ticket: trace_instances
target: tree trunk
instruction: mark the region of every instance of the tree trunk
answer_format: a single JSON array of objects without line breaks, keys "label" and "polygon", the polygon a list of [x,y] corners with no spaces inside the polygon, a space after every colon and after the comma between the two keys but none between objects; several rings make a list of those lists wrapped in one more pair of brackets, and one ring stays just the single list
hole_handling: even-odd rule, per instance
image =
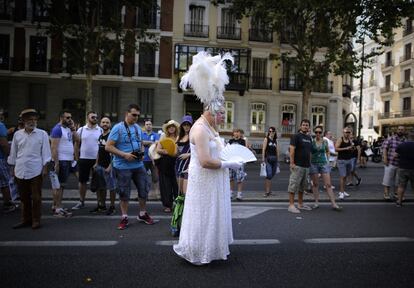
[{"label": "tree trunk", "polygon": [[[92,87],[93,77],[92,72],[89,68],[86,73],[85,98],[85,113],[89,112],[87,111],[92,111]],[[85,116],[86,118],[86,115]]]},{"label": "tree trunk", "polygon": [[302,92],[302,109],[301,113],[302,119],[301,117],[300,121],[304,119],[309,119],[310,121],[309,114],[309,101],[311,94],[312,89],[308,83],[304,83],[304,88]]}]

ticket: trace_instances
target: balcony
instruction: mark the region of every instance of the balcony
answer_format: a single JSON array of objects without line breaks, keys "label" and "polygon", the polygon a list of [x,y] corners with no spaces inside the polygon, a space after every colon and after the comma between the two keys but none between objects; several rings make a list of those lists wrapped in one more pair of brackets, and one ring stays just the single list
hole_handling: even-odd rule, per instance
[{"label": "balcony", "polygon": [[244,91],[247,90],[248,76],[248,74],[228,73],[229,79],[229,84],[226,85],[226,90],[240,91]]},{"label": "balcony", "polygon": [[249,87],[252,89],[258,89],[271,90],[272,88],[272,78],[264,77],[253,77],[255,76],[251,77]]},{"label": "balcony", "polygon": [[40,61],[36,61],[36,59],[30,58],[26,58],[26,63],[30,64],[25,66],[25,67],[29,67],[28,71],[41,72],[49,72],[50,66],[50,60],[48,60],[45,58]]},{"label": "balcony", "polygon": [[[154,63],[144,64],[142,63],[138,65],[138,75],[136,76],[143,77],[158,77],[159,73],[159,66],[157,67],[156,66]],[[157,74],[156,67],[157,69],[158,67],[158,72]]]},{"label": "balcony", "polygon": [[8,56],[4,57],[0,57],[0,70],[11,70],[10,67],[12,66],[11,63],[12,58],[11,58]]},{"label": "balcony", "polygon": [[414,81],[413,81],[407,80],[409,81],[406,81],[399,83],[399,90],[410,88],[414,87],[414,83],[413,83]]},{"label": "balcony", "polygon": [[414,53],[408,53],[410,54],[405,54],[405,55],[400,57],[399,62],[402,63],[406,61],[408,61],[414,59]]},{"label": "balcony", "polygon": [[293,91],[302,91],[303,89],[303,84],[302,80],[298,79],[282,78],[280,80],[280,90]]},{"label": "balcony", "polygon": [[391,67],[395,66],[394,65],[394,60],[386,60],[386,62],[382,64],[381,65],[381,69],[385,69]]},{"label": "balcony", "polygon": [[378,115],[378,118],[381,119],[391,119],[407,117],[413,117],[414,115],[414,110],[402,110],[404,111],[392,112],[385,112]]},{"label": "balcony", "polygon": [[189,24],[185,24],[184,27],[184,36],[189,37],[208,38],[209,36],[209,26],[207,25],[201,25]]},{"label": "balcony", "polygon": [[388,86],[382,87],[380,90],[381,93],[384,93],[391,92],[391,86],[390,85]]},{"label": "balcony", "polygon": [[286,136],[285,137],[289,135],[294,134],[297,132],[296,125],[291,124],[285,125],[282,124],[282,136]]},{"label": "balcony", "polygon": [[122,75],[123,71],[123,69],[122,65],[119,61],[117,62],[107,60],[103,62],[103,65],[99,66],[98,73],[96,74],[101,75]]},{"label": "balcony", "polygon": [[315,82],[313,85],[313,90],[314,92],[325,93],[333,93],[333,81],[315,81]]},{"label": "balcony", "polygon": [[261,29],[249,29],[249,41],[264,42],[270,43],[273,42],[273,34],[271,30]]},{"label": "balcony", "polygon": [[239,40],[241,40],[241,29],[236,27],[224,26],[218,26],[217,29],[217,38],[220,39]]}]

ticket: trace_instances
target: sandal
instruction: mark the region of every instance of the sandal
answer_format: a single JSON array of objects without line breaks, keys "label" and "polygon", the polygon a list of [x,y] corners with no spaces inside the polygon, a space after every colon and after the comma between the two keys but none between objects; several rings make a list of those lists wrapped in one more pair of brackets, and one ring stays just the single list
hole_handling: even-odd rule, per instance
[{"label": "sandal", "polygon": [[166,208],[165,207],[163,211],[166,213],[171,213],[172,211],[172,209],[167,207]]}]

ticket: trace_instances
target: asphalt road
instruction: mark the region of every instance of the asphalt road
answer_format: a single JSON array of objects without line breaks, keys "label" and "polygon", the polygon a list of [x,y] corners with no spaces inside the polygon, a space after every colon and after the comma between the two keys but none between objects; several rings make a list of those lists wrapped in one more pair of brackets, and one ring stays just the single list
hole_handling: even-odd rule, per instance
[{"label": "asphalt road", "polygon": [[41,229],[34,231],[30,229],[11,230],[11,226],[18,221],[18,213],[0,216],[0,287],[301,287],[413,287],[414,275],[414,230],[411,222],[414,217],[414,203],[408,203],[402,208],[397,208],[391,203],[345,203],[343,212],[332,211],[326,203],[318,209],[297,215],[286,212],[287,203],[233,203],[233,224],[236,243],[230,247],[231,255],[227,261],[217,261],[202,267],[192,266],[174,254],[171,247],[172,241],[177,240],[169,235],[169,215],[163,213],[159,203],[149,203],[150,212],[161,221],[152,227],[136,222],[132,218],[137,212],[137,204],[132,205],[130,212],[131,225],[126,231],[115,230],[120,216],[90,215],[86,209],[79,211],[70,219],[58,219],[51,216],[45,205]]}]

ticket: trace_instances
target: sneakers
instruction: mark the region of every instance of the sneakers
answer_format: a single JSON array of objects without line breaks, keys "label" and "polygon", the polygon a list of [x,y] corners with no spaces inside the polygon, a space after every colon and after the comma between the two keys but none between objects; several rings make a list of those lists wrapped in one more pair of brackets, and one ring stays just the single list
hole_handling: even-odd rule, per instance
[{"label": "sneakers", "polygon": [[124,219],[123,217],[119,224],[117,229],[119,230],[123,230],[127,228],[129,224],[128,220],[129,219],[125,217]]},{"label": "sneakers", "polygon": [[3,213],[8,214],[6,213],[10,213],[16,210],[16,205],[12,202],[7,202],[9,203],[4,203],[3,208]]},{"label": "sneakers", "polygon": [[296,208],[296,207],[292,205],[293,206],[289,206],[288,208],[288,212],[290,212],[296,214],[301,213],[300,210]]},{"label": "sneakers", "polygon": [[357,181],[356,186],[359,186],[362,180],[362,178],[360,177],[356,179],[358,180]]},{"label": "sneakers", "polygon": [[106,215],[110,216],[115,214],[116,211],[114,206],[110,206],[108,210],[107,211]]},{"label": "sneakers", "polygon": [[53,214],[54,217],[63,218],[67,218],[72,216],[72,213],[67,211],[62,208],[58,208],[58,210],[57,208]]},{"label": "sneakers", "polygon": [[340,199],[344,199],[345,197],[344,193],[343,192],[339,192],[338,197]]},{"label": "sneakers", "polygon": [[237,195],[236,200],[238,201],[242,201],[243,197],[242,196],[242,192],[237,192]]},{"label": "sneakers", "polygon": [[346,186],[350,187],[348,186],[353,186],[355,185],[351,182],[349,183],[346,184]]},{"label": "sneakers", "polygon": [[143,222],[148,225],[152,225],[154,224],[154,220],[150,217],[148,213],[145,213],[142,217],[140,214],[137,218],[138,221]]},{"label": "sneakers", "polygon": [[85,207],[85,205],[83,201],[79,201],[76,205],[72,207],[72,210],[77,210],[81,209]]},{"label": "sneakers", "polygon": [[313,209],[307,205],[301,205],[303,206],[298,206],[299,211],[300,210],[310,211]]},{"label": "sneakers", "polygon": [[342,211],[342,207],[341,207],[337,205],[335,206],[334,207],[333,205],[332,210],[339,212]]},{"label": "sneakers", "polygon": [[315,203],[316,204],[313,204],[311,208],[313,209],[311,210],[315,209],[318,209],[319,208],[319,204]]},{"label": "sneakers", "polygon": [[89,211],[91,213],[95,214],[99,213],[103,213],[107,211],[107,210],[105,206],[97,206],[96,208]]},{"label": "sneakers", "polygon": [[343,191],[343,193],[345,197],[349,197],[351,195],[349,194],[345,191]]},{"label": "sneakers", "polygon": [[402,208],[400,207],[402,207],[402,203],[398,201],[394,202],[396,203],[396,207]]}]

